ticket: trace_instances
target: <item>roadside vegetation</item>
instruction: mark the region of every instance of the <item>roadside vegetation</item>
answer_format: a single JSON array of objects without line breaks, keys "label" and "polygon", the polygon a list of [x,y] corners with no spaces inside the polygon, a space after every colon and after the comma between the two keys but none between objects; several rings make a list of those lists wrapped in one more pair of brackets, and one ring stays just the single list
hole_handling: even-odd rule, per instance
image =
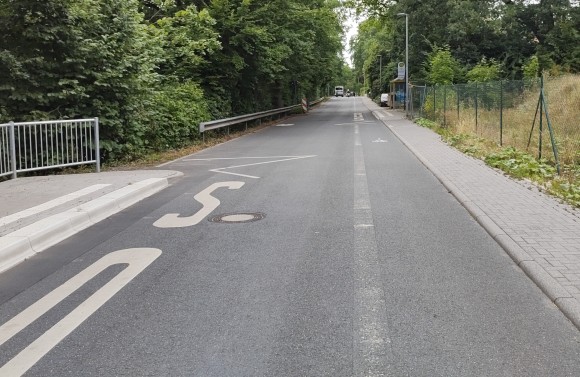
[{"label": "roadside vegetation", "polygon": [[[417,123],[435,130],[449,144],[518,179],[528,179],[542,189],[580,208],[580,5],[577,1],[561,0],[483,0],[479,1],[401,0],[395,1],[349,0],[357,11],[365,16],[358,33],[351,41],[353,60],[353,82],[361,83],[360,91],[375,99],[382,93],[391,92],[391,82],[397,75],[397,63],[405,61],[405,17],[399,14],[408,15],[409,35],[409,81],[413,89],[414,114],[420,112],[421,116]],[[540,76],[544,76],[544,91],[560,159],[561,175],[557,174],[545,118],[542,148],[542,159],[538,158],[539,140],[538,119],[528,148],[528,143],[540,91]],[[503,127],[500,146],[500,113]]]},{"label": "roadside vegetation", "polygon": [[341,57],[344,16],[339,0],[247,0],[241,1],[219,0],[204,1],[196,0],[21,0],[0,2],[0,122],[100,117],[102,155],[104,162],[125,161],[196,144],[200,138],[198,128],[199,122],[296,104],[304,97],[311,99],[322,95],[341,78],[345,64]]},{"label": "roadside vegetation", "polygon": [[413,85],[441,85],[500,80],[519,80],[538,76],[544,72],[550,72],[552,78],[564,73],[580,73],[580,5],[577,1],[563,0],[530,1],[526,0],[480,0],[476,1],[406,0],[391,1],[377,0],[347,0],[364,19],[351,43],[353,62],[352,82],[344,85],[360,85],[360,92],[369,94],[369,98],[375,98],[381,93],[389,91],[390,81],[397,76],[397,64],[405,61],[405,17],[396,16],[401,13],[408,14],[409,36],[409,82]]},{"label": "roadside vegetation", "polygon": [[[296,104],[304,97],[311,100],[331,93],[336,84],[373,98],[389,90],[390,81],[397,75],[397,64],[405,58],[405,18],[396,16],[401,13],[408,14],[409,34],[409,80],[412,85],[440,85],[536,78],[548,71],[552,77],[580,72],[580,6],[577,1],[563,0],[530,1],[526,0],[217,0],[20,0],[0,2],[0,122],[100,117],[102,157],[105,164],[144,159],[148,156],[198,145],[200,137],[198,129],[199,122]],[[361,16],[357,34],[350,42],[352,67],[343,59],[348,14]],[[561,93],[549,98],[549,103],[578,108],[578,99],[567,93],[564,86]],[[570,143],[562,143],[562,155],[577,155],[578,141],[574,137]],[[577,125],[577,114],[561,112],[569,123]]]},{"label": "roadside vegetation", "polygon": [[576,207],[580,208],[580,165],[574,163],[561,165],[561,175],[558,175],[554,164],[546,159],[539,159],[530,152],[512,147],[502,147],[497,143],[470,133],[462,133],[450,128],[445,128],[433,121],[423,118],[415,119],[415,123],[431,129],[440,135],[445,142],[468,155],[482,160],[491,167],[499,169],[515,179],[524,179],[530,181],[543,191],[555,196]]}]

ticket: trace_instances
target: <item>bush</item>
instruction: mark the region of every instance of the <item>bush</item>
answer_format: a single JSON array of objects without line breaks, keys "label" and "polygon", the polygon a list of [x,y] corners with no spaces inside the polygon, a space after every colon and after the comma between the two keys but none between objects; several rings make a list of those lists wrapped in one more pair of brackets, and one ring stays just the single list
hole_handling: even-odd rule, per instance
[{"label": "bush", "polygon": [[176,83],[167,86],[153,93],[150,99],[146,101],[139,115],[139,122],[143,124],[143,147],[148,150],[158,151],[183,147],[200,137],[199,132],[199,123],[210,118],[206,101],[202,89],[196,84],[192,82]]}]

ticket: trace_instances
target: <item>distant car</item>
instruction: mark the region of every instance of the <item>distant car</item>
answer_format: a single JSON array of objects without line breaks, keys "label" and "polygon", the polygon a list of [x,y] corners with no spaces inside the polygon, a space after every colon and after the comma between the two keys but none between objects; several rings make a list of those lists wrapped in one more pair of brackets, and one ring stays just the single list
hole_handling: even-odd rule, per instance
[{"label": "distant car", "polygon": [[382,93],[380,97],[380,106],[383,107],[388,107],[389,105],[389,94],[387,93]]},{"label": "distant car", "polygon": [[340,97],[344,97],[344,87],[342,86],[336,86],[335,89],[335,97],[342,96]]}]

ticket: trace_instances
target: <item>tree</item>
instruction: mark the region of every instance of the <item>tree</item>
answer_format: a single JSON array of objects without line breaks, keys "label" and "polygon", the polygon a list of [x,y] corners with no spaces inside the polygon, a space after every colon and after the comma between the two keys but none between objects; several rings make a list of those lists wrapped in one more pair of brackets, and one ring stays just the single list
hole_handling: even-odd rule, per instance
[{"label": "tree", "polygon": [[575,72],[580,71],[580,22],[578,18],[580,11],[578,6],[573,6],[569,0],[541,0],[537,3],[529,3],[523,0],[514,0],[507,5],[515,15],[520,23],[530,35],[530,39],[534,44],[534,51],[526,57],[530,57],[534,52],[538,59],[541,71],[549,69],[554,65],[564,66],[568,70]]},{"label": "tree", "polygon": [[[401,55],[393,46],[395,27],[393,21],[375,16],[369,18],[360,24],[358,34],[351,42],[354,67],[354,74],[366,84],[365,92],[370,91],[370,95],[374,98],[382,92],[387,89],[389,80],[392,79],[396,71],[397,62],[401,59]],[[379,78],[382,70],[382,80]]]},{"label": "tree", "polygon": [[429,83],[447,85],[452,84],[460,75],[460,68],[459,64],[452,55],[448,47],[435,50],[429,57],[426,67]]},{"label": "tree", "polygon": [[523,67],[523,74],[524,78],[528,79],[532,79],[537,78],[540,72],[539,71],[540,67],[539,66],[539,62],[537,56],[532,56],[526,63]]},{"label": "tree", "polygon": [[74,67],[75,56],[80,48],[79,38],[75,35],[73,19],[69,10],[70,0],[51,0],[41,1],[25,0],[5,2],[0,9],[0,76],[3,80],[0,84],[0,107],[5,109],[6,116],[13,120],[21,120],[33,117],[45,118],[52,114],[59,115],[62,108],[81,99],[84,95],[82,88],[78,87],[77,73]]},{"label": "tree", "polygon": [[179,82],[192,79],[198,81],[202,79],[203,71],[209,63],[207,57],[222,48],[218,40],[218,34],[213,28],[215,21],[209,14],[207,10],[198,11],[193,5],[182,10],[178,10],[174,15],[160,18],[152,25],[158,32],[158,38],[162,45],[163,51],[162,60],[157,71],[163,78],[163,81],[172,80]]},{"label": "tree", "polygon": [[483,60],[467,72],[466,77],[469,82],[481,82],[494,81],[500,78],[501,67],[499,63],[493,60],[489,61],[482,59]]},{"label": "tree", "polygon": [[237,2],[226,0],[214,0],[208,6],[209,13],[216,21],[215,28],[220,31],[220,41],[222,49],[209,57],[210,63],[204,73],[202,84],[207,93],[214,98],[227,98],[233,113],[245,113],[296,102],[296,95],[303,93],[308,96],[315,96],[339,74],[337,63],[341,47],[340,38],[342,30],[338,19],[339,15],[334,12],[334,3],[329,1],[276,0],[272,1],[260,0]]},{"label": "tree", "polygon": [[[537,55],[541,70],[549,69],[553,65],[556,69],[573,72],[580,72],[580,6],[568,0],[540,0],[536,1],[520,0],[444,0],[351,0],[346,2],[358,12],[368,14],[370,19],[379,20],[384,27],[392,27],[391,52],[400,55],[404,47],[404,25],[395,17],[399,12],[407,13],[409,18],[409,44],[410,78],[415,82],[428,81],[427,71],[419,69],[426,64],[434,46],[448,46],[452,56],[465,68],[474,67],[483,59],[497,61],[500,65],[503,76],[515,79],[522,77],[522,67],[531,56]],[[385,43],[381,39],[370,36],[379,44]],[[365,41],[367,46],[372,41]]]}]

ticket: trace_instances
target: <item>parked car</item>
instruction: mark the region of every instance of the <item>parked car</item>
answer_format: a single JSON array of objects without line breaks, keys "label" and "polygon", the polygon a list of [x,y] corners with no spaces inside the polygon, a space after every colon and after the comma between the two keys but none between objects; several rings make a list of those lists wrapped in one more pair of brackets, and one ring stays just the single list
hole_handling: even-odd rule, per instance
[{"label": "parked car", "polygon": [[390,97],[388,93],[382,93],[380,97],[380,106],[383,107],[387,107],[391,104],[389,104],[390,100],[389,97]]}]

